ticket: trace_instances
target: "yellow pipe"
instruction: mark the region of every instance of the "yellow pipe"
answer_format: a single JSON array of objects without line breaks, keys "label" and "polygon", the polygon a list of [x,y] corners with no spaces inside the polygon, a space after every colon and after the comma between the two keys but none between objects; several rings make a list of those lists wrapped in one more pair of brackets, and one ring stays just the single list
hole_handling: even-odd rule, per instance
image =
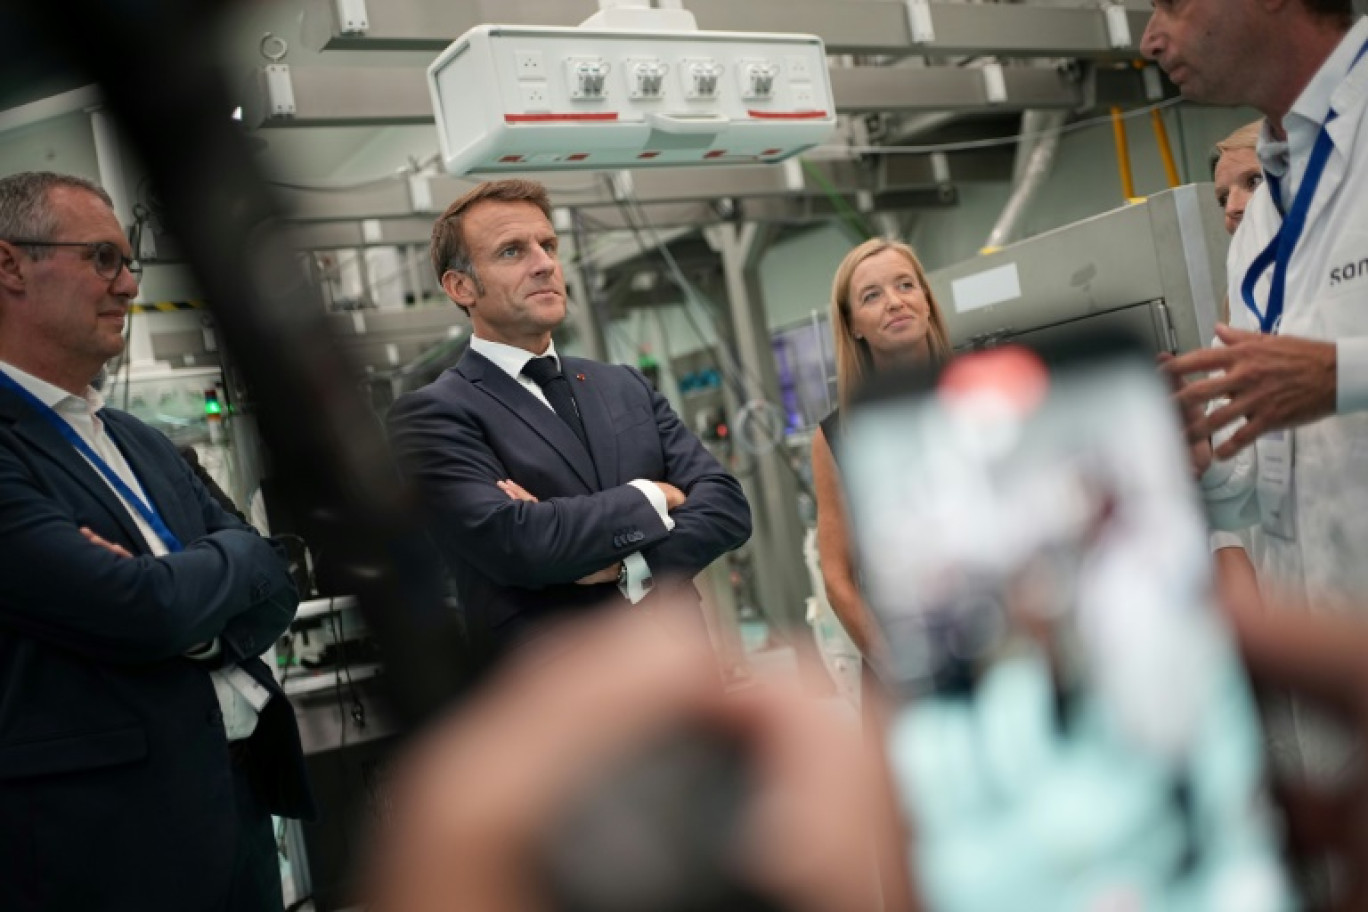
[{"label": "yellow pipe", "polygon": [[1135,196],[1125,125],[1120,107],[1112,106],[1110,110],[1112,121],[1117,156],[1117,160],[1124,200],[1130,202]]},{"label": "yellow pipe", "polygon": [[1165,125],[1160,110],[1156,108],[1151,111],[1151,120],[1157,143],[1164,166],[1169,188],[1179,187],[1180,180]]}]

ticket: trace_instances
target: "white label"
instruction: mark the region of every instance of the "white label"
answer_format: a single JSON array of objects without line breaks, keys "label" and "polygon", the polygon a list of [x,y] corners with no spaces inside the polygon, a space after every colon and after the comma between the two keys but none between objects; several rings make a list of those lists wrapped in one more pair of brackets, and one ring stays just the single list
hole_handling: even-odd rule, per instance
[{"label": "white label", "polygon": [[956,311],[961,313],[1015,299],[1021,297],[1021,290],[1018,271],[1015,263],[1008,264],[955,280],[951,284],[953,303]]}]

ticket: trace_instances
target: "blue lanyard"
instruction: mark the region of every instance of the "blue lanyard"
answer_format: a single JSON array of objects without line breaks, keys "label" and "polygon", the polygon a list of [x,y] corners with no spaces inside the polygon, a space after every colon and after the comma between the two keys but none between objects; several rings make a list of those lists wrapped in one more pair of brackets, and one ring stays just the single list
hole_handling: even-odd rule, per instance
[{"label": "blue lanyard", "polygon": [[184,550],[181,542],[164,522],[153,506],[139,497],[90,445],[56,412],[4,372],[0,370],[0,385],[13,391],[59,431],[100,473],[124,500],[135,509],[138,514],[157,535],[170,553]]},{"label": "blue lanyard", "polygon": [[[1274,237],[1248,268],[1241,284],[1241,294],[1245,304],[1259,322],[1261,333],[1277,333],[1284,309],[1287,271],[1292,255],[1304,232],[1310,207],[1333,149],[1333,141],[1327,128],[1339,115],[1331,109],[1317,136],[1300,186]],[[1266,308],[1261,312],[1254,298],[1255,285],[1271,265],[1273,274]],[[1280,181],[1270,173],[1267,178],[1274,201],[1282,213],[1282,197]],[[1368,50],[1368,42],[1364,42],[1350,67],[1351,72]]]}]

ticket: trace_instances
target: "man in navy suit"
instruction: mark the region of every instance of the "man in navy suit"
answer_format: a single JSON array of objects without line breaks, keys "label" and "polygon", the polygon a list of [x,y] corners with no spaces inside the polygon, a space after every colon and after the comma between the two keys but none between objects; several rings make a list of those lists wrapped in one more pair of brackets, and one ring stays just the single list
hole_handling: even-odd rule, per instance
[{"label": "man in navy suit", "polygon": [[289,624],[298,600],[280,549],[218,506],[168,439],[125,413],[106,408],[91,382],[107,360],[124,350],[123,325],[137,286],[129,244],[102,189],[86,181],[45,172],[0,177],[0,910],[279,910],[283,904],[270,813],[297,817],[313,813],[293,711],[260,656]]},{"label": "man in navy suit", "polygon": [[429,385],[394,402],[389,418],[391,439],[401,467],[420,484],[466,617],[477,661],[487,661],[543,632],[549,621],[603,604],[624,605],[663,600],[664,590],[687,591],[698,601],[690,579],[719,556],[743,544],[750,535],[750,511],[739,484],[713,457],[637,370],[557,354],[551,334],[566,316],[566,293],[546,189],[531,180],[502,180],[481,184],[451,204],[433,227],[432,264],[446,293],[473,320],[472,344],[459,363]]}]

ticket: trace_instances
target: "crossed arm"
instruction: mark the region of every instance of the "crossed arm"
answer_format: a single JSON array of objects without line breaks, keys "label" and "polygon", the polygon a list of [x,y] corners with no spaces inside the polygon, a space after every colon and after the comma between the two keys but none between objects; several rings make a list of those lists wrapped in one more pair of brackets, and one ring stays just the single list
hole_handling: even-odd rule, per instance
[{"label": "crossed arm", "polygon": [[[512,474],[492,449],[478,420],[462,405],[419,394],[401,399],[391,411],[389,426],[396,455],[405,472],[421,484],[437,528],[444,539],[497,585],[535,588],[578,581],[615,571],[617,562],[639,551],[655,576],[691,577],[727,550],[739,546],[750,535],[750,513],[740,486],[682,424],[664,398],[650,389],[643,377],[632,373],[650,394],[663,470],[660,478],[651,478],[665,494],[675,528],[668,531],[647,498],[629,483],[590,494],[526,499],[503,486]],[[634,542],[616,541],[615,529],[639,530],[643,536]]]},{"label": "crossed arm", "polygon": [[0,622],[11,630],[100,661],[123,664],[154,662],[178,657],[197,645],[221,636],[225,658],[238,659],[257,654],[287,625],[298,600],[284,560],[271,543],[226,514],[198,488],[189,489],[206,517],[206,533],[180,552],[159,557],[138,555],[78,520],[72,509],[54,496],[20,455],[21,449],[0,439]]},{"label": "crossed arm", "polygon": [[[590,574],[575,581],[578,585],[589,585],[616,582],[622,566],[622,561],[616,561],[601,570]],[[512,499],[537,504],[540,500],[509,478],[497,482],[497,487]],[[679,489],[665,482],[654,482],[665,497],[668,510],[672,511],[685,502],[686,497]]]}]

